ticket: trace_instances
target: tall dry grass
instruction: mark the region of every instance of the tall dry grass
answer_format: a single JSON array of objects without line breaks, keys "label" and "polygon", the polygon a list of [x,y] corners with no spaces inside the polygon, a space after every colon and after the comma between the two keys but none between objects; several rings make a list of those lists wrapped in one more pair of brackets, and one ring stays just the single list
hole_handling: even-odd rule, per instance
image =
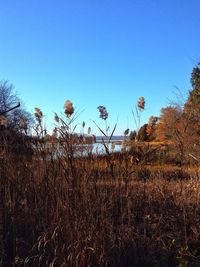
[{"label": "tall dry grass", "polygon": [[200,181],[197,171],[185,170],[178,168],[172,170],[163,168],[157,169],[146,165],[147,161],[132,150],[126,153],[115,154],[111,153],[104,156],[93,155],[89,152],[87,157],[75,157],[73,128],[69,118],[66,125],[63,120],[58,128],[62,137],[61,141],[54,139],[54,144],[49,148],[49,141],[40,122],[37,128],[37,138],[23,140],[27,147],[30,143],[35,152],[32,157],[27,158],[25,153],[20,154],[13,152],[11,148],[12,142],[6,140],[3,147],[7,150],[2,152],[0,173],[1,177],[1,191],[3,195],[3,203],[0,211],[3,219],[3,239],[1,257],[4,266],[42,266],[96,267],[167,266],[200,266]]}]

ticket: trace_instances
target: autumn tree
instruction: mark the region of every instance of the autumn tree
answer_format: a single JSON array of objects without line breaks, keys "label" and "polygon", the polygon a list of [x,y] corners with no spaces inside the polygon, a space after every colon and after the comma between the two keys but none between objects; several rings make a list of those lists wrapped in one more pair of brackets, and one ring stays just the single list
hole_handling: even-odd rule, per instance
[{"label": "autumn tree", "polygon": [[149,119],[148,124],[146,130],[149,141],[151,141],[155,139],[155,135],[156,125],[158,121],[158,117],[154,116],[151,116]]},{"label": "autumn tree", "polygon": [[187,138],[188,142],[189,152],[196,155],[199,154],[200,144],[200,63],[198,63],[193,69],[191,75],[191,82],[192,88],[189,92],[189,95],[187,100],[184,106],[182,118],[185,122],[187,133]]},{"label": "autumn tree", "polygon": [[144,124],[143,127],[142,125],[138,132],[138,141],[139,141],[143,142],[148,141],[147,128],[148,124]]},{"label": "autumn tree", "polygon": [[174,136],[174,133],[177,127],[177,125],[180,121],[181,120],[182,112],[181,108],[178,106],[168,106],[166,107],[161,109],[161,113],[159,119],[156,129],[156,138],[159,142],[160,141],[172,140]]},{"label": "autumn tree", "polygon": [[135,131],[131,131],[129,135],[129,139],[132,141],[135,141],[137,134],[138,133],[134,130]]},{"label": "autumn tree", "polygon": [[188,98],[182,109],[179,105],[172,105],[162,109],[161,110],[159,121],[156,127],[156,139],[160,141],[171,141],[174,146],[179,153],[181,162],[185,161],[186,157],[195,153],[196,155],[195,148],[197,152],[200,147],[200,100],[200,65],[198,64],[195,68],[194,66],[191,76],[191,80],[192,90],[189,91]]},{"label": "autumn tree", "polygon": [[176,105],[178,106],[170,106],[161,109],[161,112],[160,116],[159,121],[156,127],[156,140],[159,141],[170,141],[173,146],[174,147],[181,164],[183,164],[185,160],[186,153],[186,149],[188,148],[189,139],[188,130],[188,122],[183,116],[183,112],[180,106]]}]

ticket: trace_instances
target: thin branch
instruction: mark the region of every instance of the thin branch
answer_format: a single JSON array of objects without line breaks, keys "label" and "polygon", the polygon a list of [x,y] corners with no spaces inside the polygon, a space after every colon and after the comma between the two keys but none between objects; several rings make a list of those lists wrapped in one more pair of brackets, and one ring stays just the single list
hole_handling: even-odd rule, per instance
[{"label": "thin branch", "polygon": [[19,107],[20,107],[20,101],[17,105],[7,110],[0,113],[0,115],[3,115]]}]

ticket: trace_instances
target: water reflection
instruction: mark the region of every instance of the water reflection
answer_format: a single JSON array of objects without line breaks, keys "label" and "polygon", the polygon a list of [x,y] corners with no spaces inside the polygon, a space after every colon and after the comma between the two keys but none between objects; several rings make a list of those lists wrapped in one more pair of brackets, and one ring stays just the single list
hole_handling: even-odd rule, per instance
[{"label": "water reflection", "polygon": [[78,156],[87,156],[92,154],[97,155],[102,155],[106,154],[106,147],[110,153],[120,152],[128,150],[128,146],[123,142],[119,143],[115,143],[113,142],[111,143],[95,143],[91,144],[77,145],[75,149],[75,155]]},{"label": "water reflection", "polygon": [[100,142],[89,144],[79,144],[73,145],[68,147],[67,144],[58,144],[60,143],[55,144],[51,144],[49,143],[46,147],[46,151],[48,155],[51,158],[62,158],[67,156],[72,157],[70,156],[79,157],[85,157],[93,155],[104,155],[108,153],[105,151],[109,151],[109,153],[113,153],[122,152],[128,151],[129,148],[127,144],[123,141],[121,142],[114,142],[106,143]]}]

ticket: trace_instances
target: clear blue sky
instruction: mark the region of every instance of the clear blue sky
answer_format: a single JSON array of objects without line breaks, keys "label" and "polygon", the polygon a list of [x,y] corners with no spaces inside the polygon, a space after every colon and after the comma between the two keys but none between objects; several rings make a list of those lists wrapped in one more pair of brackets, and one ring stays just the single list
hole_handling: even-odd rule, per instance
[{"label": "clear blue sky", "polygon": [[147,121],[150,115],[159,115],[160,109],[168,104],[170,100],[174,99],[174,86],[178,86],[183,91],[190,89],[190,75],[193,67],[200,59],[200,0],[194,0],[120,0],[17,0],[1,0],[0,5],[0,80],[6,79],[13,83],[18,94],[25,104],[28,111],[33,112],[35,107],[40,107],[46,116],[46,121],[51,128],[53,119],[53,112],[62,112],[64,101],[70,99],[78,111],[85,110],[80,116],[77,123],[85,121],[87,127],[90,126],[97,132],[91,118],[102,126],[97,109],[97,105],[105,105],[109,113],[108,124],[113,126],[119,116],[116,134],[120,134],[127,128],[134,129],[135,127],[131,112],[140,96],[144,96],[146,100],[146,109],[142,116],[142,123]]}]

